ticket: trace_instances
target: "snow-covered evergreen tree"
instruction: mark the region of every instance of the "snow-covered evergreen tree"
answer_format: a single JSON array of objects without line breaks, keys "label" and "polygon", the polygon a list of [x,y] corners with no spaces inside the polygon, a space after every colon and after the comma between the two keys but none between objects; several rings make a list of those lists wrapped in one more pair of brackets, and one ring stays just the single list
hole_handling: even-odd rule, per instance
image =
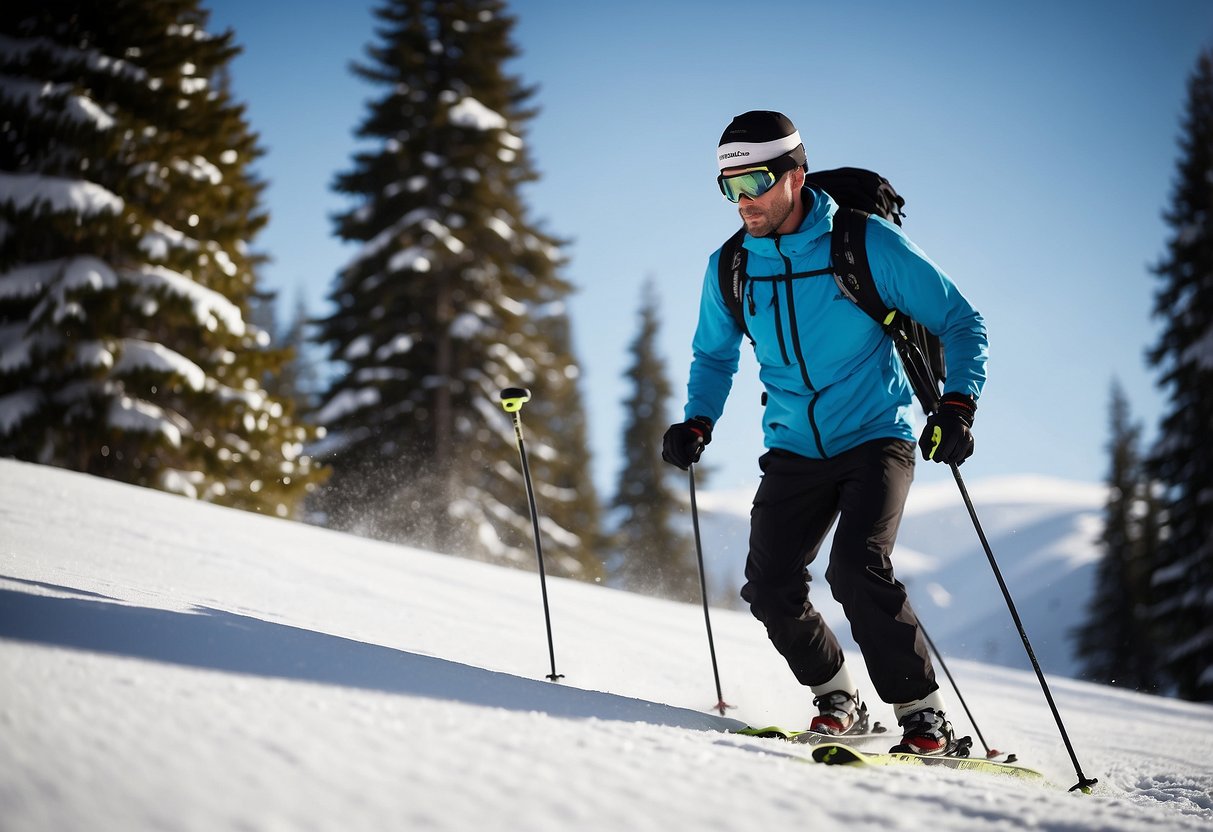
[{"label": "snow-covered evergreen tree", "polygon": [[612,505],[612,548],[615,553],[612,570],[627,589],[684,601],[698,600],[700,591],[692,538],[674,529],[674,518],[681,508],[669,478],[677,471],[661,460],[660,451],[664,434],[670,423],[666,409],[672,391],[657,347],[659,330],[658,301],[652,280],[644,284],[639,314],[639,330],[629,349],[633,359],[626,372],[632,391],[625,403],[626,418],[622,441],[623,461]]},{"label": "snow-covered evergreen tree", "polygon": [[1161,373],[1160,384],[1169,396],[1169,410],[1162,419],[1157,446],[1152,453],[1152,471],[1164,486],[1167,520],[1152,577],[1155,617],[1165,637],[1160,659],[1184,698],[1213,700],[1213,444],[1209,443],[1213,432],[1213,50],[1202,53],[1189,83],[1180,161],[1169,210],[1165,215],[1171,231],[1167,252],[1155,269],[1161,284],[1156,296],[1155,314],[1164,322],[1160,338],[1149,358]]},{"label": "snow-covered evergreen tree", "polygon": [[258,289],[250,241],[266,221],[258,206],[261,186],[247,170],[260,150],[225,84],[227,65],[236,53],[232,34],[210,35],[197,0],[99,0],[89,3],[9,1],[0,17],[0,379],[0,453],[178,492],[226,505],[290,516],[318,474],[301,449],[309,436],[293,419],[290,404],[267,396],[259,380],[283,359],[248,318],[250,299]]},{"label": "snow-covered evergreen tree", "polygon": [[337,219],[338,234],[362,247],[338,276],[331,294],[334,311],[320,323],[320,338],[343,371],[333,379],[317,417],[329,432],[325,459],[335,471],[318,502],[333,527],[500,561],[528,565],[534,560],[527,504],[513,430],[497,399],[503,386],[529,386],[534,396],[522,414],[545,536],[544,549],[557,573],[596,579],[602,568],[591,550],[597,523],[578,389],[578,366],[570,352],[560,243],[529,222],[519,188],[536,177],[522,135],[532,91],[504,72],[504,63],[516,54],[510,36],[514,22],[499,0],[387,0],[376,12],[379,24],[367,61],[354,69],[383,90],[356,133],[369,143],[335,185],[357,204]]},{"label": "snow-covered evergreen tree", "polygon": [[1099,565],[1086,621],[1076,632],[1076,652],[1083,665],[1083,677],[1098,682],[1149,692],[1160,687],[1156,660],[1160,646],[1150,614],[1149,567],[1156,555],[1159,508],[1145,471],[1140,449],[1141,427],[1132,421],[1129,403],[1120,384],[1113,385],[1111,397],[1109,495],[1104,514],[1104,530],[1101,536],[1103,557]]}]

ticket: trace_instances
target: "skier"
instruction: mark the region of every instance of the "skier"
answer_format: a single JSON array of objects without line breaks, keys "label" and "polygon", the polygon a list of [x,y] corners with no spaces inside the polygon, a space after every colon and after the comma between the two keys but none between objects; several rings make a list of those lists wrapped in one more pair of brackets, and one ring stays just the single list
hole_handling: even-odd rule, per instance
[{"label": "skier", "polygon": [[[810,730],[835,735],[867,731],[868,712],[836,638],[809,600],[807,571],[835,519],[838,523],[825,576],[847,616],[877,695],[892,706],[903,736],[896,750],[946,755],[956,744],[920,627],[890,559],[915,463],[911,389],[889,337],[827,277],[799,275],[829,266],[831,224],[838,206],[826,193],[806,186],[805,148],[793,123],[780,112],[750,111],[733,119],[718,142],[718,184],[725,197],[739,206],[747,255],[743,310],[765,389],[763,476],[753,502],[748,555],[741,594],[798,681],[812,690],[816,711]],[[925,458],[959,465],[973,453],[972,421],[985,379],[987,343],[984,321],[947,276],[894,225],[874,216],[866,221],[866,250],[879,293],[889,307],[901,310],[941,337],[947,359],[947,381],[939,408],[927,421],[918,444]],[[720,289],[718,249],[709,259],[701,296],[683,422],[670,426],[663,439],[663,460],[685,470],[699,459],[724,408],[738,363],[743,331],[727,307]]]}]

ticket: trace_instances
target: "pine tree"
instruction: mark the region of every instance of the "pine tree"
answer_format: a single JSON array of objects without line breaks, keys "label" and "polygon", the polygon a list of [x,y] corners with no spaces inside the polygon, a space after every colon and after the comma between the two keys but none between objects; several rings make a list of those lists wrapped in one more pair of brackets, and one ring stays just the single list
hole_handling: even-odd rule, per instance
[{"label": "pine tree", "polygon": [[1167,393],[1169,410],[1162,418],[1157,447],[1152,451],[1152,474],[1162,483],[1167,514],[1161,545],[1151,580],[1155,597],[1154,616],[1165,638],[1161,659],[1182,697],[1203,700],[1213,699],[1213,452],[1209,439],[1213,432],[1213,51],[1204,51],[1190,79],[1178,174],[1166,220],[1172,230],[1166,254],[1154,270],[1162,283],[1156,294],[1155,312],[1164,322],[1162,333],[1148,358],[1161,373],[1159,384]]},{"label": "pine tree", "polygon": [[248,171],[260,150],[226,84],[227,65],[236,53],[232,34],[210,35],[197,0],[101,0],[91,3],[10,1],[0,17],[0,250],[0,454],[52,464],[252,510],[290,516],[319,474],[301,450],[309,435],[293,421],[290,405],[267,396],[260,382],[283,358],[248,320],[260,259],[249,247],[267,217],[257,208],[262,186]]},{"label": "pine tree", "polygon": [[1150,614],[1149,566],[1156,554],[1158,507],[1145,471],[1140,449],[1141,426],[1132,422],[1129,403],[1120,385],[1114,383],[1111,395],[1109,493],[1101,542],[1104,555],[1098,566],[1093,596],[1089,604],[1086,622],[1075,631],[1078,657],[1083,661],[1085,679],[1146,692],[1159,687],[1156,658],[1159,646]]},{"label": "pine tree", "polygon": [[354,67],[360,76],[384,89],[356,133],[371,144],[335,182],[358,206],[337,217],[338,234],[362,248],[338,276],[330,296],[335,311],[321,322],[319,337],[335,363],[345,366],[325,391],[318,417],[329,431],[326,459],[335,471],[319,502],[331,525],[374,536],[526,566],[534,560],[527,503],[511,421],[498,405],[501,387],[528,386],[534,395],[522,414],[544,528],[544,549],[558,573],[596,579],[602,570],[592,551],[597,519],[579,396],[577,363],[569,351],[566,300],[571,288],[557,273],[563,262],[559,243],[529,222],[518,190],[536,177],[522,137],[532,91],[504,72],[503,64],[517,53],[509,39],[514,23],[498,0],[388,0],[375,12],[380,24],[366,63]]},{"label": "pine tree", "polygon": [[633,391],[625,403],[627,418],[622,438],[624,464],[621,468],[612,505],[614,530],[612,546],[618,560],[617,573],[624,588],[684,601],[696,600],[699,596],[698,576],[692,540],[674,530],[672,520],[680,509],[669,479],[675,470],[660,459],[663,434],[670,424],[665,410],[671,393],[663,362],[657,352],[658,301],[652,280],[644,284],[639,315],[639,330],[629,349],[632,361],[626,373]]}]

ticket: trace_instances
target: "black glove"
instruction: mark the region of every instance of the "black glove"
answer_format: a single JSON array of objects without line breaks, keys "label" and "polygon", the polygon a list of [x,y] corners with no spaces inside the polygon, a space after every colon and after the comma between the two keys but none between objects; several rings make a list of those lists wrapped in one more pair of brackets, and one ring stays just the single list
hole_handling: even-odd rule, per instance
[{"label": "black glove", "polygon": [[683,470],[688,470],[690,464],[698,462],[703,448],[711,442],[712,422],[705,417],[698,416],[684,422],[672,425],[664,434],[662,456],[663,460]]},{"label": "black glove", "polygon": [[970,431],[977,404],[970,396],[959,393],[947,393],[941,399],[937,411],[929,416],[919,441],[919,445],[924,459],[941,463],[961,465],[974,451],[974,439]]}]

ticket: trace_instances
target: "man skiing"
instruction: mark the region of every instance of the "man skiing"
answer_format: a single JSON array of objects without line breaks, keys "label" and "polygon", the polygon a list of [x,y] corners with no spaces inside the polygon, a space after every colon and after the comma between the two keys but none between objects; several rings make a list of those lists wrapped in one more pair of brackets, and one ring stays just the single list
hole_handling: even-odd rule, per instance
[{"label": "man skiing", "polygon": [[[718,142],[718,183],[724,196],[736,204],[745,227],[746,277],[742,307],[765,389],[763,477],[754,499],[743,596],[799,682],[812,689],[816,711],[810,729],[835,736],[867,730],[868,714],[836,638],[809,600],[807,572],[832,524],[838,520],[825,577],[847,616],[878,696],[892,706],[903,735],[897,750],[946,755],[956,743],[918,622],[890,559],[915,463],[911,388],[889,337],[821,272],[830,265],[830,235],[838,205],[826,193],[806,186],[806,152],[793,122],[778,112],[750,111],[733,119]],[[866,250],[877,288],[885,304],[914,318],[940,337],[947,359],[947,383],[937,412],[928,418],[919,443],[925,459],[960,464],[973,452],[972,421],[985,379],[987,343],[984,321],[946,275],[893,224],[872,216],[866,226]],[[743,331],[721,296],[718,250],[710,257],[702,291],[683,421],[670,427],[664,436],[663,460],[684,469],[698,460],[723,410],[737,367]]]}]

